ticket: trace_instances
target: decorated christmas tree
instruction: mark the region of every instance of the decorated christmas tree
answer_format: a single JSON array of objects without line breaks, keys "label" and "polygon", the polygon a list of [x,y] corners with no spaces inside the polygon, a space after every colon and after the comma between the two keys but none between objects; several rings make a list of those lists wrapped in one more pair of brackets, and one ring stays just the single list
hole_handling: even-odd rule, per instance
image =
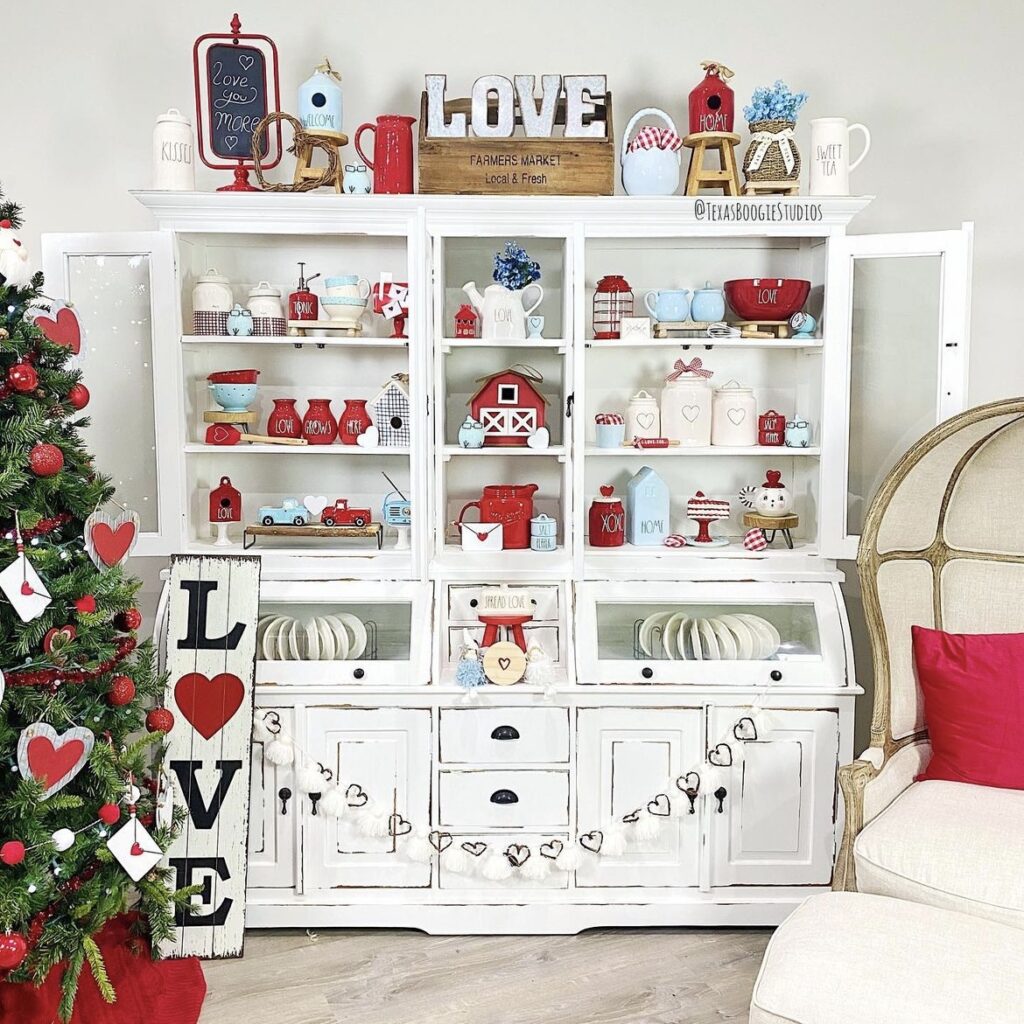
[{"label": "decorated christmas tree", "polygon": [[142,618],[135,605],[139,583],[121,569],[138,529],[137,516],[118,506],[108,479],[97,473],[80,435],[89,394],[73,361],[81,340],[75,310],[44,296],[42,274],[32,274],[29,257],[17,237],[21,210],[0,195],[0,983],[42,983],[54,973],[60,977],[60,1018],[69,1020],[83,972],[89,972],[104,1000],[117,999],[97,936],[111,920],[130,909],[140,951],[172,934],[175,900],[184,905],[190,891],[169,892],[169,871],[157,863],[179,825],[168,781],[160,766],[162,735],[174,725],[171,713],[154,705],[162,691],[151,643],[137,641]]}]

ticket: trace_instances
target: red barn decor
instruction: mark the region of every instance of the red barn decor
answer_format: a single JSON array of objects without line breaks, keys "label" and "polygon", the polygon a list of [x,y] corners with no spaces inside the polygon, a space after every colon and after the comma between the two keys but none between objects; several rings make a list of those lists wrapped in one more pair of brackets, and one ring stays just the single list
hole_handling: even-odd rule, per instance
[{"label": "red barn decor", "polygon": [[785,442],[785,417],[772,408],[758,417],[758,446],[782,446]]},{"label": "red barn decor", "polygon": [[706,73],[704,78],[689,94],[689,133],[710,132],[732,132],[734,123],[734,92],[726,83],[734,74],[731,69],[717,62],[706,61],[701,63]]},{"label": "red barn decor", "polygon": [[229,477],[223,475],[220,479],[219,486],[211,490],[209,501],[209,521],[213,524],[237,523],[241,521],[241,493],[232,485]]},{"label": "red barn decor", "polygon": [[477,335],[477,328],[479,316],[474,308],[469,304],[462,304],[455,315],[455,337],[461,339],[475,339]]},{"label": "red barn decor", "polygon": [[468,403],[472,416],[484,426],[484,446],[525,446],[532,435],[545,425],[545,409],[548,401],[534,386],[543,382],[543,377],[535,368],[522,364],[516,364],[512,367],[477,379],[481,386]]}]

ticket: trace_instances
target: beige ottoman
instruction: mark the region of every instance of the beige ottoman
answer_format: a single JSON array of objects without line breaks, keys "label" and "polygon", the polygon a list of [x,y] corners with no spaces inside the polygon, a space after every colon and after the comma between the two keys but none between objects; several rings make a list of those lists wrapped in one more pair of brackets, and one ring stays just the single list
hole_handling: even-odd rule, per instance
[{"label": "beige ottoman", "polygon": [[839,892],[810,897],[777,929],[767,948],[751,1000],[749,1024],[1019,1024],[1024,1018],[1024,930],[945,910],[881,896],[850,892]]}]

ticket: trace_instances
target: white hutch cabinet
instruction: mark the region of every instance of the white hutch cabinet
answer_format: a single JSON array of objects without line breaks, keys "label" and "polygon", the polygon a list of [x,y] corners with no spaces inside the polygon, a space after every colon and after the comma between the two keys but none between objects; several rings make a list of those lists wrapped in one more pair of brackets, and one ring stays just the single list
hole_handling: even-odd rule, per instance
[{"label": "white hutch cabinet", "polygon": [[[972,229],[905,235],[847,236],[847,225],[868,199],[514,198],[138,193],[159,230],[132,234],[48,236],[44,254],[49,293],[74,301],[89,332],[83,357],[93,398],[90,445],[142,522],[141,555],[242,550],[241,536],[215,548],[206,516],[210,491],[226,475],[242,493],[244,520],[286,497],[322,494],[379,510],[392,480],[412,504],[409,544],[389,527],[380,546],[312,538],[260,538],[263,631],[257,667],[257,704],[276,711],[298,748],[417,828],[449,833],[456,844],[581,851],[579,868],[493,879],[406,856],[405,837],[363,835],[350,816],[326,818],[296,785],[292,767],[274,768],[254,745],[247,923],[252,926],[407,926],[435,932],[572,932],[599,925],[770,924],[829,881],[838,828],[835,766],[853,756],[854,668],[837,560],[852,557],[866,506],[887,470],[915,438],[965,404]],[[631,282],[639,315],[645,291],[744,277],[805,277],[818,327],[809,338],[595,340],[590,316],[596,282],[614,272]],[[596,446],[594,414],[619,410],[640,387],[657,395],[675,360],[696,356],[716,375],[754,388],[758,408],[806,418],[813,433],[808,447],[609,449]],[[408,340],[395,340],[382,317],[368,317],[362,337],[193,337],[190,294],[197,277],[213,267],[230,279],[238,302],[261,280],[291,292],[302,260],[307,272],[409,282]],[[214,446],[205,444],[206,377],[212,370],[260,368],[260,429],[275,398],[329,398],[336,415],[347,398],[372,398],[395,372],[409,374],[412,438],[405,448]],[[604,485],[623,495],[630,476],[647,464],[668,484],[672,532],[686,530],[686,502],[696,491],[733,501],[732,516],[714,527],[727,547],[591,546],[587,510]],[[467,705],[454,675],[464,637],[479,638],[481,588],[502,583],[527,589],[534,615],[524,630],[551,658],[549,685],[487,686]],[[542,266],[544,337],[495,343],[454,336],[463,283],[490,281],[493,253],[508,239],[517,239]],[[480,378],[520,362],[537,371],[551,435],[548,448],[461,448],[457,434]],[[536,484],[535,508],[558,522],[554,550],[463,552],[453,523],[486,484]],[[795,545],[746,552],[737,490],[761,482],[767,468],[779,469],[796,497]],[[716,638],[720,659],[694,657],[694,622],[748,616],[779,636],[767,661],[755,642]],[[318,616],[358,620],[345,643],[285,624]]]}]

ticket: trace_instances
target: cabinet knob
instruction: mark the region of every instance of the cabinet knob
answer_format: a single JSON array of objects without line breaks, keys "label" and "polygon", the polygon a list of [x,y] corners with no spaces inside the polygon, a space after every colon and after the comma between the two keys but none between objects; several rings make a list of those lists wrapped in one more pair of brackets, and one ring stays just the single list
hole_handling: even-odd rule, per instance
[{"label": "cabinet knob", "polygon": [[514,726],[508,725],[502,725],[495,728],[491,734],[491,739],[498,741],[510,741],[520,739],[520,734]]},{"label": "cabinet knob", "polygon": [[353,674],[354,678],[359,679],[363,679],[366,671],[362,668],[357,668],[353,670]]},{"label": "cabinet knob", "polygon": [[725,787],[720,787],[715,790],[713,795],[717,801],[717,806],[716,813],[724,813],[724,802],[727,796],[727,791]]},{"label": "cabinet knob", "polygon": [[783,676],[782,671],[775,669],[770,672],[770,679],[775,682],[778,682],[782,680]]},{"label": "cabinet knob", "polygon": [[651,679],[654,673],[652,668],[648,667],[644,667],[641,671],[641,674],[644,679]]},{"label": "cabinet knob", "polygon": [[490,802],[500,805],[510,805],[520,802],[516,793],[509,789],[500,789],[491,794]]},{"label": "cabinet knob", "polygon": [[322,796],[322,794],[318,792],[308,794],[311,802],[311,812],[313,816],[317,816],[318,812],[317,805]]},{"label": "cabinet knob", "polygon": [[474,598],[469,601],[469,603],[470,607],[475,608],[478,606],[478,599]]},{"label": "cabinet knob", "polygon": [[281,816],[287,815],[287,805],[289,800],[292,796],[292,790],[287,787],[282,787],[278,792],[278,797],[281,802]]}]

